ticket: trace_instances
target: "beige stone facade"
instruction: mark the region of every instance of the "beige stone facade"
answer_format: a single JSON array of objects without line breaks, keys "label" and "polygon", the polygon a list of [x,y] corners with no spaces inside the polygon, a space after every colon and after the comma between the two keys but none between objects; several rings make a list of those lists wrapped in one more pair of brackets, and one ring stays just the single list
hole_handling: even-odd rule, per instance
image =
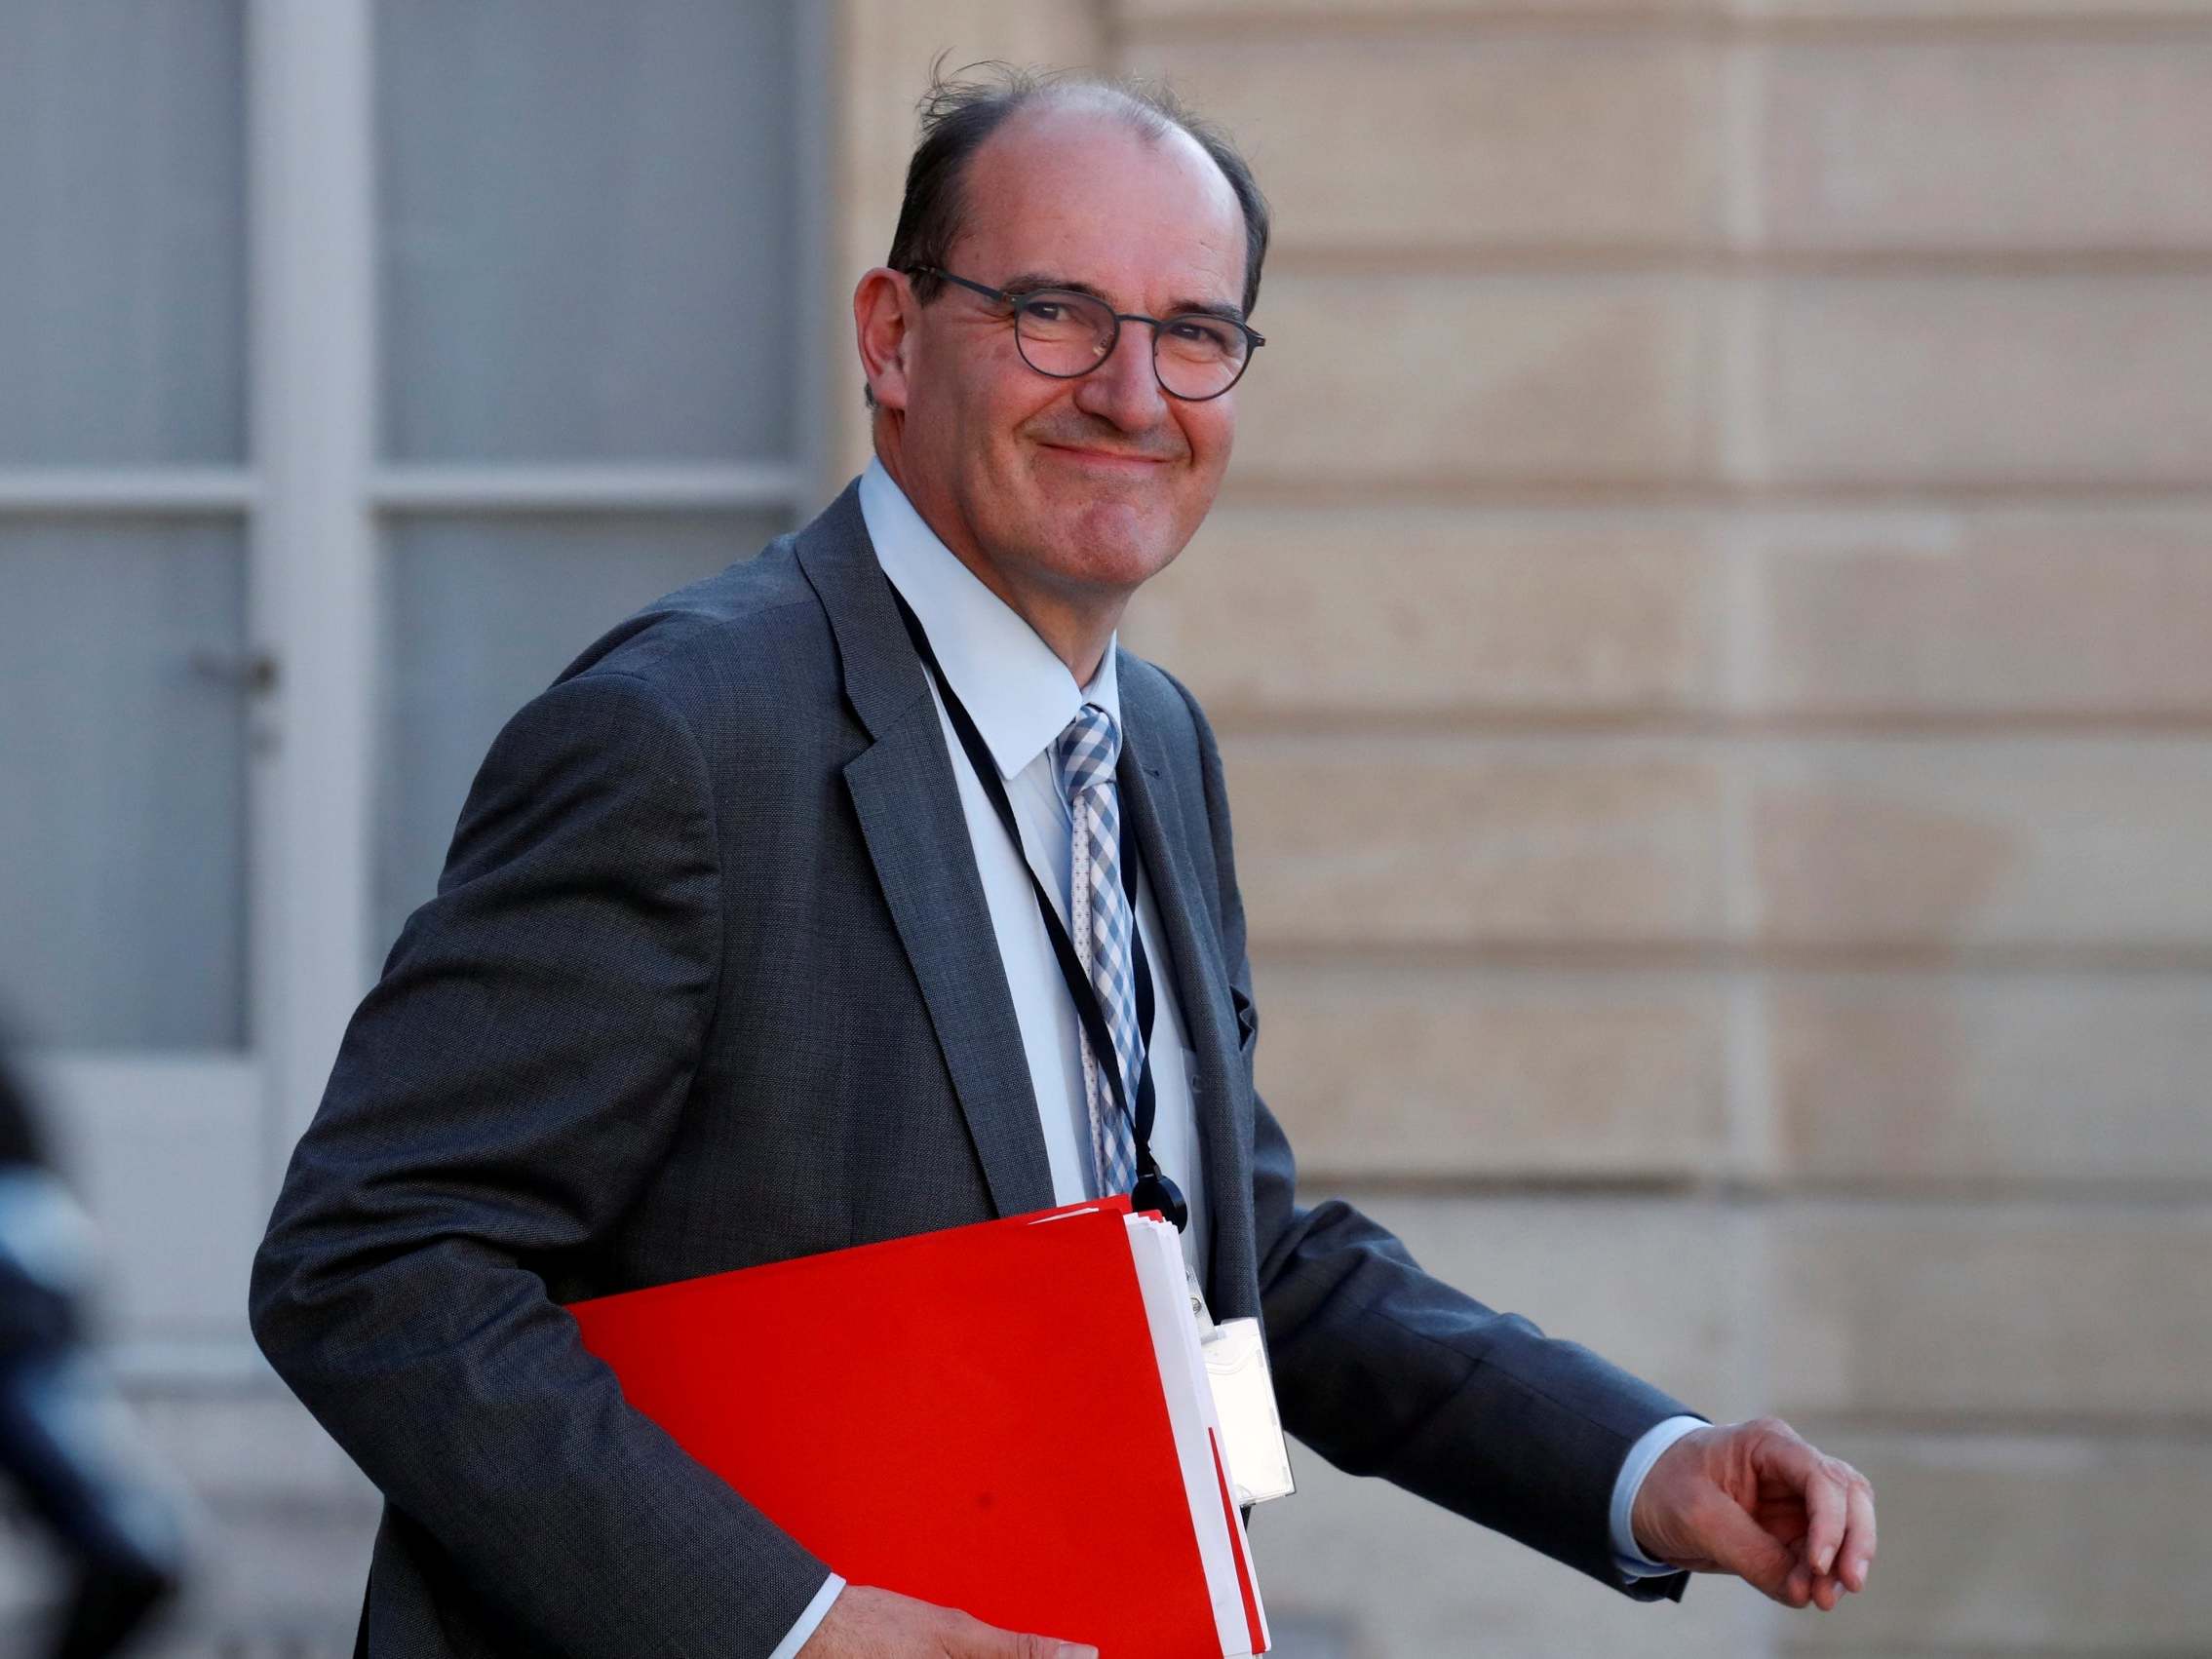
[{"label": "beige stone facade", "polygon": [[879,257],[912,83],[929,52],[1083,60],[1166,75],[1243,141],[1279,214],[1230,487],[1182,561],[1142,597],[1129,637],[1191,682],[1224,736],[1262,1016],[1261,1085],[1300,1149],[1307,1192],[1355,1195],[1455,1282],[1641,1369],[1716,1414],[1776,1409],[1876,1477],[1883,1543],[1871,1593],[1831,1617],[1781,1614],[1739,1586],[1700,1580],[1681,1608],[1638,1608],[1399,1493],[1300,1459],[1303,1490],[1255,1524],[1288,1655],[2190,1654],[2212,1651],[2203,1529],[2212,1492],[2212,6],[2171,0],[1108,0],[1096,6],[848,6],[868,66],[851,81],[852,270]]}]

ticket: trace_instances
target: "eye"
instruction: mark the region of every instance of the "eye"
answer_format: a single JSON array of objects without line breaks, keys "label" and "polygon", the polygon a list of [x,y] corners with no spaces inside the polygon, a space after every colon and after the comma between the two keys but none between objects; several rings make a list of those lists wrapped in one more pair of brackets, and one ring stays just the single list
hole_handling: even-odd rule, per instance
[{"label": "eye", "polygon": [[1067,309],[1064,303],[1050,299],[1032,298],[1022,301],[1019,309],[1028,318],[1041,323],[1057,323],[1065,320]]},{"label": "eye", "polygon": [[1234,351],[1237,341],[1237,330],[1225,323],[1201,317],[1187,316],[1172,321],[1169,331],[1172,338],[1180,345],[1222,352]]}]

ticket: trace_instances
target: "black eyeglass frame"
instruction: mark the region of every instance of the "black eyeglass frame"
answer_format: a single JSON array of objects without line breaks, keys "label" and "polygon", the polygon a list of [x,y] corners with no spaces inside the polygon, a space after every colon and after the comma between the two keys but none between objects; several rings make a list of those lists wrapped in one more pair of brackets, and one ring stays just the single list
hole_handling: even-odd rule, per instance
[{"label": "black eyeglass frame", "polygon": [[[1115,312],[1097,295],[1070,289],[1043,288],[1016,293],[977,282],[933,266],[913,266],[905,273],[911,277],[923,274],[949,282],[1008,306],[1015,330],[1018,354],[1032,370],[1052,378],[1070,379],[1086,375],[1111,357],[1123,323],[1143,323],[1152,328],[1152,364],[1155,380],[1165,395],[1189,403],[1210,402],[1233,389],[1251,365],[1254,351],[1266,343],[1265,337],[1242,320],[1211,312],[1182,312],[1165,319]],[[1098,361],[1067,375],[1040,367],[1021,350],[1020,317],[1026,303],[1061,294],[1104,308],[1114,323],[1114,332]],[[1248,339],[1248,348],[1231,380],[1217,392],[1195,397],[1174,391],[1160,374],[1157,354],[1160,328],[1184,317],[1196,317],[1238,328]]]}]

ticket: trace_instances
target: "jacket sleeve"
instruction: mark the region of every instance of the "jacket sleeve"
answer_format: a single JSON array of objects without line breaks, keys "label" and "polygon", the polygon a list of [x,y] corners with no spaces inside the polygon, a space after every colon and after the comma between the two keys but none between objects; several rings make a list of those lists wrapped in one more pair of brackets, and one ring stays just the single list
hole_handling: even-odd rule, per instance
[{"label": "jacket sleeve", "polygon": [[[1579,1345],[1545,1334],[1526,1317],[1494,1311],[1424,1271],[1395,1235],[1339,1199],[1300,1206],[1293,1148],[1255,1086],[1252,1156],[1255,1241],[1263,1323],[1285,1428],[1336,1466],[1355,1475],[1375,1475],[1506,1535],[1638,1600],[1681,1600],[1686,1572],[1630,1581],[1616,1571],[1610,1521],[1614,1482],[1633,1445],[1652,1426],[1689,1408]],[[1195,727],[1220,888],[1222,935],[1249,1081],[1259,1029],[1243,909],[1235,874],[1225,782],[1217,744],[1200,709],[1184,690]]]},{"label": "jacket sleeve", "polygon": [[465,805],[438,896],[409,918],[377,984],[352,1019],[320,1108],[294,1152],[252,1272],[252,1326],[268,1360],[334,1438],[531,1650],[575,1655],[767,1656],[824,1583],[829,1569],[625,1403],[612,1373],[582,1348],[574,1320],[551,1299],[538,1267],[601,1241],[667,1154],[716,1004],[722,927],[714,800],[697,739],[650,684],[600,671],[557,684],[519,713],[493,745]]}]

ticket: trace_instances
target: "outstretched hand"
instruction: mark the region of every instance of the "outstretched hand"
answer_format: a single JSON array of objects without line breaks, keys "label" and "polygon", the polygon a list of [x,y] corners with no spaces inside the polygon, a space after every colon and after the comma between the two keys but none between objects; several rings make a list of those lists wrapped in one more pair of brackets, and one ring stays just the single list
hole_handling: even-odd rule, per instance
[{"label": "outstretched hand", "polygon": [[1849,1464],[1819,1452],[1777,1418],[1766,1417],[1694,1430],[1678,1441],[1653,1465],[1638,1492],[1630,1524],[1638,1545],[1649,1558],[1694,1571],[1734,1573],[1784,1605],[1833,1610],[1844,1592],[1863,1591],[1877,1545],[1872,1484]]}]

